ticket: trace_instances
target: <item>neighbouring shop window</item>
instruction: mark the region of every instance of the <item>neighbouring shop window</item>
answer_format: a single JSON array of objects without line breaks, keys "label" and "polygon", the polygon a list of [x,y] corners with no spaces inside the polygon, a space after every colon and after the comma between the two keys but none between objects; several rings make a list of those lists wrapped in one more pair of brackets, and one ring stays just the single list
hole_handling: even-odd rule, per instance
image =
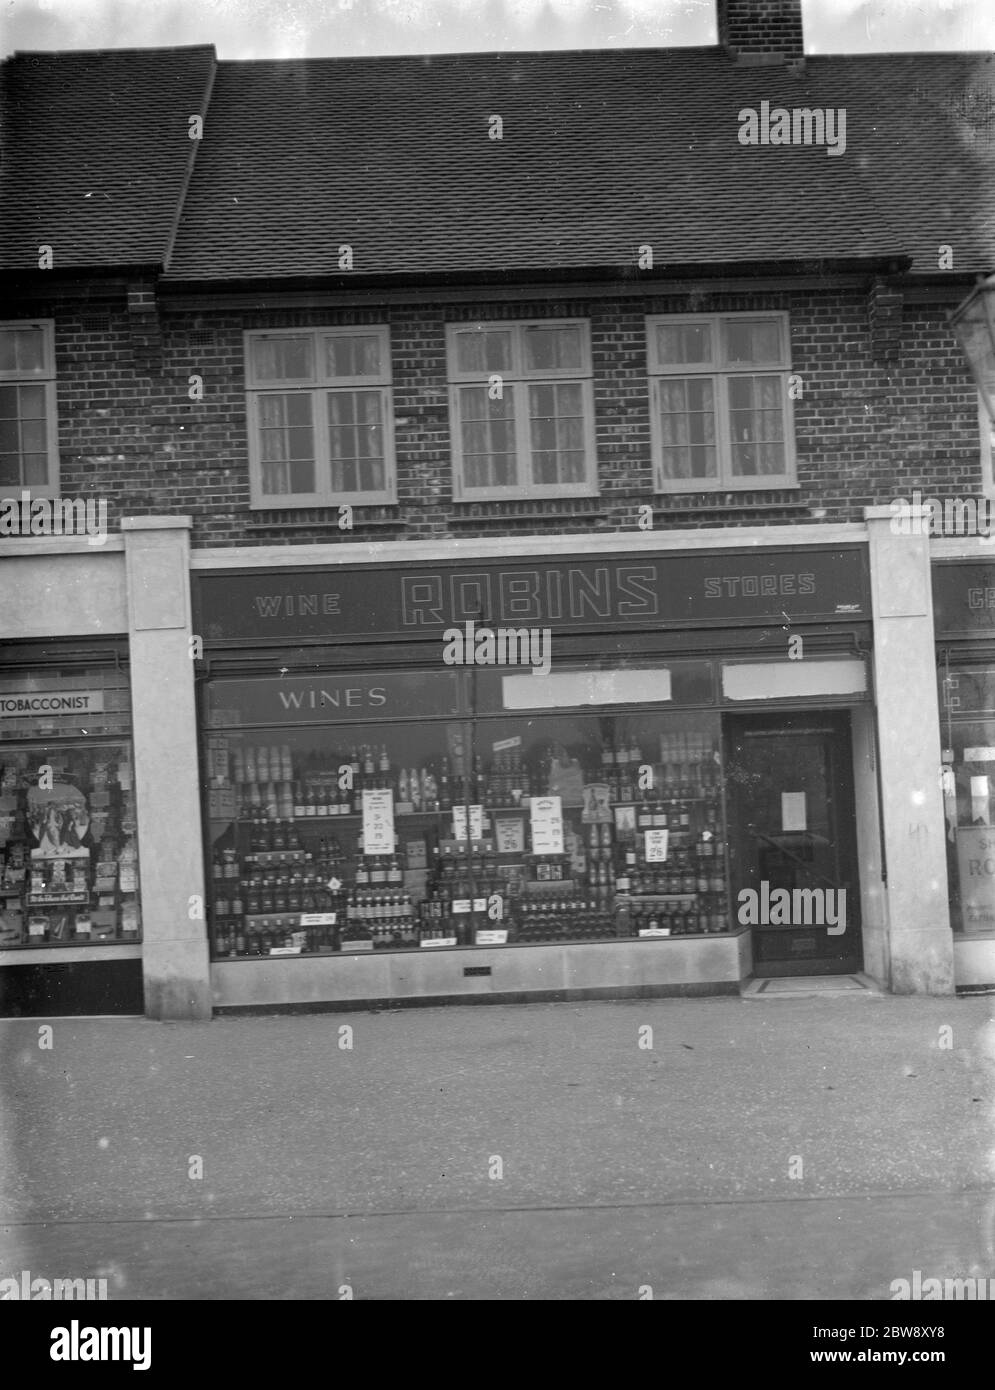
[{"label": "neighbouring shop window", "polygon": [[651,382],[651,425],[657,492],[673,492],[786,486],[796,482],[791,404],[787,385],[790,371],[789,327],[787,314],[735,314],[647,317],[648,368]]},{"label": "neighbouring shop window", "polygon": [[[715,712],[593,712],[479,716],[473,729],[464,718],[330,723],[321,727],[236,728],[240,713],[223,681],[212,683],[206,742],[212,890],[211,927],[215,958],[689,936],[720,934],[731,930],[727,885],[719,722]],[[380,701],[382,687],[372,686],[367,696]]]},{"label": "neighbouring shop window", "polygon": [[138,941],[141,932],[134,777],[130,742],[59,743],[49,745],[0,743],[0,945],[3,949]]},{"label": "neighbouring shop window", "polygon": [[245,333],[247,404],[253,506],[271,508],[347,504],[384,504],[396,500],[389,328],[375,327]]},{"label": "neighbouring shop window", "polygon": [[455,497],[462,500],[596,495],[597,483],[593,427],[593,400],[589,324],[584,320],[448,325],[447,342],[451,403]]},{"label": "neighbouring shop window", "polygon": [[53,320],[0,322],[0,487],[28,488],[36,496],[55,495],[59,484],[56,415],[56,380]]},{"label": "neighbouring shop window", "polygon": [[968,934],[995,933],[995,666],[943,667],[940,674],[941,741],[944,749],[940,783],[944,807],[951,922],[954,931]]}]

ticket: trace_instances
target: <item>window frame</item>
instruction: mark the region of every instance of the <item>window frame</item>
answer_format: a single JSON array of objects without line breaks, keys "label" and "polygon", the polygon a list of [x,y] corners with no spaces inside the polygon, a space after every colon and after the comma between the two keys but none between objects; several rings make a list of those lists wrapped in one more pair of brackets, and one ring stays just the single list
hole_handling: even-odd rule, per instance
[{"label": "window frame", "polygon": [[[60,496],[60,458],[58,433],[57,382],[57,367],[55,349],[55,319],[0,320],[0,331],[33,329],[42,331],[43,339],[44,364],[41,371],[0,371],[0,384],[11,385],[36,384],[44,387],[46,435],[47,479],[45,485],[15,484],[19,492],[27,492],[31,497],[54,498]],[[0,483],[0,495],[7,495],[6,488],[13,485]]]},{"label": "window frame", "polygon": [[[756,310],[701,314],[647,315],[645,321],[650,407],[651,444],[655,494],[670,495],[692,493],[798,489],[793,404],[787,385],[792,372],[789,312]],[[661,417],[661,382],[675,378],[711,381],[715,406],[715,449],[718,475],[714,478],[668,478],[664,472],[664,446]],[[763,377],[777,376],[781,381],[784,428],[784,471],[776,474],[760,474],[736,477],[733,473],[728,382],[735,377]],[[778,326],[781,350],[778,362],[773,365],[728,363],[723,324],[743,320],[775,321]],[[683,324],[711,327],[714,359],[710,364],[671,364],[658,361],[657,326]]]},{"label": "window frame", "polygon": [[[390,324],[353,326],[320,325],[316,327],[244,330],[243,338],[250,487],[250,510],[297,510],[322,507],[394,505],[397,501],[397,476]],[[363,390],[378,391],[381,402],[385,488],[360,492],[335,492],[332,486],[332,467],[327,400],[329,392],[355,392]],[[264,395],[284,395],[305,394],[311,399],[316,491],[309,493],[267,494],[262,491],[262,466],[260,402]],[[311,338],[313,371],[310,378],[256,381],[253,345],[258,340]],[[380,372],[369,376],[332,377],[323,371],[322,339],[329,337],[376,337],[380,344]]]},{"label": "window frame", "polygon": [[[455,502],[534,500],[554,500],[568,498],[599,497],[590,319],[582,317],[538,319],[465,321],[446,324],[446,349],[452,469],[452,495]],[[465,481],[460,392],[468,386],[487,387],[491,375],[503,375],[505,392],[512,393],[517,479],[512,486],[468,487]],[[528,478],[532,478],[533,456],[529,428],[528,391],[530,386],[573,384],[580,385],[585,476],[582,482],[558,484],[523,482],[523,470],[528,468]],[[581,347],[581,367],[558,367],[528,371],[525,362],[525,339],[528,328],[579,328]],[[458,370],[456,337],[461,333],[481,330],[493,332],[508,331],[512,337],[511,368],[503,373]]]},{"label": "window frame", "polygon": [[989,417],[981,391],[978,390],[978,410],[980,445],[980,457],[983,495],[991,500],[995,500],[995,478],[993,478],[993,467],[995,460],[995,420]]}]

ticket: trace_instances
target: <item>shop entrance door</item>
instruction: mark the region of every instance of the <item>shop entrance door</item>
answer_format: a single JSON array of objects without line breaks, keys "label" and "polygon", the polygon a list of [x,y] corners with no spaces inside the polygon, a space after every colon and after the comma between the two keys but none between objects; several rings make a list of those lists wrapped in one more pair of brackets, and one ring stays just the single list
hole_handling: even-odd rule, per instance
[{"label": "shop entrance door", "polygon": [[729,835],[734,919],[752,924],[754,974],[768,976],[849,973],[862,968],[861,934],[849,713],[836,712],[728,717],[725,727]]}]

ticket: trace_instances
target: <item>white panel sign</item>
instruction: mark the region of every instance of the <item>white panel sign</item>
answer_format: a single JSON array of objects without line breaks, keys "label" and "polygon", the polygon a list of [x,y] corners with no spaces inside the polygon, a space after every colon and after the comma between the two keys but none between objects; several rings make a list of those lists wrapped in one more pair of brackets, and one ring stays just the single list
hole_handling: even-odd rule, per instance
[{"label": "white panel sign", "polygon": [[806,794],[802,792],[782,792],[781,797],[781,808],[782,832],[807,832],[807,817]]},{"label": "white panel sign", "polygon": [[393,855],[395,845],[393,799],[393,792],[389,789],[376,789],[362,791],[362,800],[364,855]]},{"label": "white panel sign", "polygon": [[[453,837],[458,841],[466,840],[466,806],[454,806],[452,811],[453,817]],[[470,831],[472,839],[477,840],[483,838],[483,808],[479,805],[471,805],[469,809],[470,815]]]},{"label": "white panel sign", "polygon": [[724,698],[731,700],[757,700],[795,698],[824,695],[855,695],[867,693],[867,677],[865,665],[862,659],[845,658],[833,660],[813,660],[757,663],[722,663],[722,686]]},{"label": "white panel sign", "polygon": [[662,862],[667,861],[669,832],[667,828],[645,830],[645,858],[647,863]]},{"label": "white panel sign", "polygon": [[671,675],[666,668],[643,668],[615,671],[591,672],[561,672],[544,676],[534,675],[510,675],[503,678],[503,701],[505,710],[540,709],[664,702],[671,700]]},{"label": "white panel sign", "polygon": [[532,852],[537,855],[562,855],[564,851],[562,809],[561,798],[557,796],[530,798],[530,807],[532,842]]}]

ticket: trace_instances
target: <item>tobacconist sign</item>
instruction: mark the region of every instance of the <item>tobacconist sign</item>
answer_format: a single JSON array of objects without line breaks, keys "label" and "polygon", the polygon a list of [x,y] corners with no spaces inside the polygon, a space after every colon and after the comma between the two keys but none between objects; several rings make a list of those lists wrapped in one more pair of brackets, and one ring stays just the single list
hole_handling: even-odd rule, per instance
[{"label": "tobacconist sign", "polygon": [[968,635],[995,635],[995,562],[956,561],[948,563],[937,562],[932,565],[932,582],[934,613],[934,628],[937,638]]},{"label": "tobacconist sign", "polygon": [[470,622],[548,627],[555,633],[715,626],[865,619],[871,617],[866,555],[862,547],[737,552],[697,552],[568,559],[554,562],[484,560],[403,566],[204,572],[195,574],[195,629],[208,644],[238,645],[298,641],[330,642],[367,637],[415,639],[440,636],[446,629]]},{"label": "tobacconist sign", "polygon": [[82,715],[104,712],[104,692],[72,689],[58,690],[42,690],[8,691],[0,692],[0,718],[46,718],[55,715],[77,714]]}]

